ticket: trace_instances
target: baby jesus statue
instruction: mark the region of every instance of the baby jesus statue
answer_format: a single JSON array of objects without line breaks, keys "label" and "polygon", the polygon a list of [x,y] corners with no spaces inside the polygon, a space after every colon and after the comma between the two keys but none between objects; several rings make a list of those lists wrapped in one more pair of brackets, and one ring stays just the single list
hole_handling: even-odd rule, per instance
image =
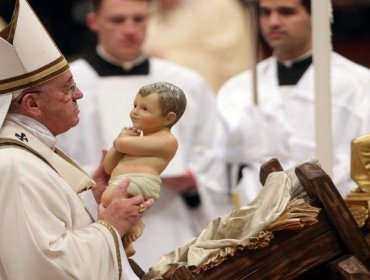
[{"label": "baby jesus statue", "polygon": [[[161,82],[147,85],[141,88],[135,98],[133,108],[130,113],[130,116],[133,126],[124,128],[114,142],[104,159],[104,170],[111,176],[107,187],[102,196],[102,202],[105,207],[110,203],[117,186],[123,178],[129,177],[130,181],[127,191],[127,197],[138,195],[142,195],[145,199],[154,198],[156,201],[159,197],[161,182],[160,175],[167,166],[176,153],[178,146],[177,140],[171,132],[171,127],[180,119],[184,112],[186,107],[186,97],[181,89],[167,82]],[[142,235],[144,225],[141,220],[123,238],[124,246],[127,256],[131,256],[136,253],[132,243]],[[140,208],[140,213],[145,212],[146,208]]]}]

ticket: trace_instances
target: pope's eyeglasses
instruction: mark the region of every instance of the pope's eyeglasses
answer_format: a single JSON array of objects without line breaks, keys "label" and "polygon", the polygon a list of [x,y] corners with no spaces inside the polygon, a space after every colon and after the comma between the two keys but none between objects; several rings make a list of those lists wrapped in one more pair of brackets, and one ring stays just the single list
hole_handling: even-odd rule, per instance
[{"label": "pope's eyeglasses", "polygon": [[29,93],[39,93],[58,92],[62,92],[65,96],[69,96],[73,97],[76,92],[77,92],[78,88],[79,87],[75,84],[77,83],[74,83],[70,85],[63,88],[64,89],[52,90],[33,90],[25,92],[18,100],[17,103],[20,104],[21,104],[24,96]]}]

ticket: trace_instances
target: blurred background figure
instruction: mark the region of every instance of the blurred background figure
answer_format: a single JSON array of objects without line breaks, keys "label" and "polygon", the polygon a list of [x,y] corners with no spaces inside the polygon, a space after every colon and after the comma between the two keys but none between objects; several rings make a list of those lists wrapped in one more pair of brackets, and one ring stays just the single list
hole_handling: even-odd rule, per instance
[{"label": "blurred background figure", "polygon": [[[333,13],[332,38],[333,50],[338,53],[357,63],[370,68],[370,56],[367,54],[370,47],[370,30],[368,20],[370,13],[370,0],[332,0]],[[263,57],[266,57],[270,55],[272,51],[266,43],[262,42]]]},{"label": "blurred background figure", "polygon": [[250,67],[250,29],[248,9],[238,0],[155,0],[155,7],[148,28],[148,34],[145,48],[150,54],[193,68],[201,74],[215,91],[230,77]]}]

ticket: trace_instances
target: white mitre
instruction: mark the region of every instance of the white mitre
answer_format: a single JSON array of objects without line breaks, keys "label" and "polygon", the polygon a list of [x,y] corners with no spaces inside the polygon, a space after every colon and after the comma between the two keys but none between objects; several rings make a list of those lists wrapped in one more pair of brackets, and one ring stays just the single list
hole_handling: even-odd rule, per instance
[{"label": "white mitre", "polygon": [[10,22],[0,33],[0,127],[1,127],[10,105],[12,99],[19,95],[22,90],[27,88],[47,81],[58,76],[70,68],[68,63],[53,41],[40,21],[26,0],[16,0],[15,8]]}]

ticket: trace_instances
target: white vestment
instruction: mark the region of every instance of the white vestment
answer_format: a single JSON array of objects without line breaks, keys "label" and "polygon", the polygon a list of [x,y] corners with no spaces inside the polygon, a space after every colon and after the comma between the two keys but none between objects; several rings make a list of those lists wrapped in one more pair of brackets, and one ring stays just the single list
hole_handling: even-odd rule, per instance
[{"label": "white vestment", "polygon": [[109,149],[123,127],[132,125],[129,117],[129,113],[133,106],[133,101],[140,87],[148,84],[161,81],[169,82],[181,88],[187,97],[187,107],[185,113],[179,121],[171,130],[179,141],[179,149],[162,176],[173,176],[183,174],[186,169],[190,169],[196,177],[202,202],[200,207],[191,210],[187,207],[178,193],[166,187],[161,188],[160,198],[152,208],[144,216],[145,229],[143,235],[134,243],[137,253],[133,257],[144,270],[148,270],[161,256],[199,233],[202,228],[213,218],[228,212],[231,208],[226,191],[225,165],[215,154],[213,147],[218,131],[221,126],[217,124],[217,112],[214,94],[197,73],[187,68],[162,60],[152,58],[150,62],[150,71],[148,75],[112,76],[100,77],[90,65],[84,59],[79,59],[71,64],[71,70],[79,87],[84,93],[84,97],[80,103],[80,122],[78,126],[60,137],[58,142],[65,151],[84,167],[91,171],[97,166],[101,156],[101,149]]},{"label": "white vestment", "polygon": [[[118,268],[116,250],[113,236],[102,224],[94,223],[77,193],[43,158],[24,148],[17,146],[0,146],[0,202],[3,208],[0,220],[0,279],[4,280],[43,279],[84,279],[89,280],[118,279]],[[45,137],[46,128],[29,119],[35,129],[7,120],[0,132],[6,129],[14,129],[16,137],[28,146],[31,142],[41,150],[53,149],[56,140],[51,136]],[[123,272],[121,279],[130,280],[137,279],[127,261],[119,236],[117,235],[121,253]],[[52,141],[43,141],[47,139]]]},{"label": "white vestment", "polygon": [[[258,64],[258,91],[259,103],[256,107],[253,102],[251,71],[247,71],[235,76],[223,85],[218,94],[218,103],[219,115],[226,131],[222,142],[223,155],[228,162],[246,164],[243,173],[243,177],[239,185],[239,189],[243,202],[247,203],[254,199],[261,188],[258,177],[260,165],[272,157],[276,157],[286,169],[315,157],[314,100],[314,69],[312,64],[295,86],[279,86],[277,78],[277,62],[275,57],[271,57]],[[369,123],[370,73],[367,69],[348,60],[336,53],[332,53],[331,58],[332,114],[333,148],[333,180],[342,195],[346,193],[354,187],[354,182],[350,178],[350,143],[353,138],[369,132]]]}]

